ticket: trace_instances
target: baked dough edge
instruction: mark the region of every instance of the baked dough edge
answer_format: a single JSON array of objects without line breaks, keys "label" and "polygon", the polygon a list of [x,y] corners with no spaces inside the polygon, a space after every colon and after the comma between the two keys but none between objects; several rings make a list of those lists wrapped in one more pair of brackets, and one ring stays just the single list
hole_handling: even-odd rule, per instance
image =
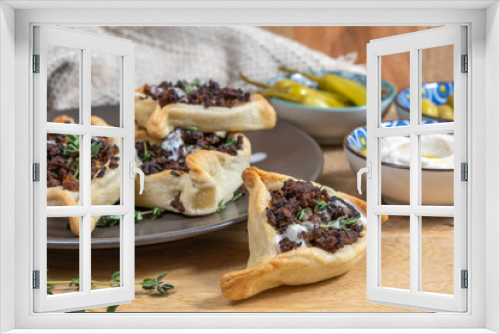
[{"label": "baked dough edge", "polygon": [[[367,229],[366,218],[363,223],[363,230],[358,241],[332,253],[328,252],[316,247],[302,247],[283,253],[279,251],[276,241],[277,233],[273,227],[268,224],[266,210],[270,197],[269,190],[280,188],[286,180],[295,178],[276,173],[267,172],[251,166],[243,172],[243,180],[250,193],[248,228],[250,255],[247,268],[231,272],[222,276],[220,282],[221,291],[224,297],[233,300],[239,300],[251,297],[261,292],[282,285],[296,286],[313,283],[334,277],[343,274],[353,267],[365,255],[367,243],[366,238]],[[313,183],[317,186],[323,187],[331,195],[338,196],[353,205],[362,215],[366,217],[366,202],[344,193],[338,192],[328,187]],[[382,220],[388,219],[385,215]]]}]

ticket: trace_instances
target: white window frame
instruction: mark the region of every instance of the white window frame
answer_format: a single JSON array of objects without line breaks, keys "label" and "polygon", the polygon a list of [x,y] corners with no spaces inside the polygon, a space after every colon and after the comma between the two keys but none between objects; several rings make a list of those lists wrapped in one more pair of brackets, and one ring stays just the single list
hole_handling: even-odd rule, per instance
[{"label": "white window frame", "polygon": [[[361,1],[311,2],[299,1],[213,2],[195,3],[170,1],[162,3],[145,1],[140,4],[141,10],[124,8],[137,8],[134,2],[90,1],[84,2],[9,1],[1,3],[1,36],[0,121],[1,234],[0,266],[0,330],[15,333],[32,333],[44,328],[51,333],[70,333],[69,328],[89,328],[94,333],[109,333],[114,328],[129,333],[144,333],[147,328],[170,332],[179,332],[181,328],[201,329],[210,327],[215,332],[234,332],[231,328],[255,328],[252,332],[277,331],[281,328],[292,327],[297,332],[351,332],[415,333],[417,328],[423,333],[473,333],[490,333],[500,331],[500,321],[497,316],[500,311],[499,289],[500,199],[500,152],[493,150],[485,151],[486,141],[493,147],[500,147],[499,125],[500,53],[500,14],[498,3],[469,1],[457,2],[436,1],[432,2],[368,2]],[[469,307],[467,313],[395,314],[354,313],[348,314],[315,313],[295,314],[178,314],[32,314],[32,295],[30,275],[32,263],[28,261],[32,215],[26,195],[31,193],[31,141],[32,125],[29,121],[32,109],[26,96],[31,94],[30,57],[31,31],[34,24],[110,25],[233,25],[236,21],[238,25],[368,25],[417,25],[463,24],[469,27],[469,55],[470,59],[468,131],[471,135],[469,143],[471,184],[469,189],[470,207],[469,214],[471,242],[468,246],[470,256],[468,267],[470,271],[468,295]],[[13,194],[11,189],[15,189],[15,199],[7,198]],[[14,179],[14,167],[9,161],[16,161]],[[15,206],[15,212],[4,209]],[[488,206],[488,217],[484,212]],[[15,147],[11,144],[14,136]]]},{"label": "white window frame", "polygon": [[[462,181],[460,173],[461,163],[467,163],[467,131],[466,127],[467,73],[461,72],[461,55],[467,55],[466,27],[457,25],[432,29],[373,40],[367,46],[367,137],[368,153],[367,160],[371,176],[367,180],[367,220],[372,224],[368,234],[367,261],[367,297],[371,302],[402,306],[409,305],[426,310],[464,312],[467,308],[467,290],[461,287],[461,270],[467,270],[467,249],[463,247],[467,242],[467,188],[469,182]],[[382,114],[381,109],[381,73],[383,56],[408,52],[410,59],[410,110],[421,110],[422,64],[422,50],[439,47],[447,45],[453,46],[453,71],[455,99],[454,122],[434,124],[422,124],[422,115],[419,111],[410,113],[410,126],[386,128],[381,127]],[[453,295],[425,292],[422,288],[422,240],[421,219],[426,216],[431,217],[453,217],[454,223]],[[422,175],[420,135],[454,133],[454,204],[450,206],[434,206],[422,205]],[[381,215],[392,215],[409,216],[410,265],[409,278],[410,286],[409,290],[383,286],[381,280],[382,275],[381,234]],[[406,205],[383,205],[381,199],[381,160],[380,141],[382,137],[405,136],[410,137],[410,203]]]},{"label": "white window frame", "polygon": [[[38,270],[40,289],[34,289],[34,312],[71,311],[103,306],[126,304],[135,298],[135,242],[134,197],[135,175],[131,170],[135,165],[135,155],[134,82],[135,61],[134,52],[134,44],[127,40],[65,28],[43,25],[34,27],[34,53],[39,55],[39,73],[33,74],[34,92],[33,96],[34,122],[34,162],[39,164],[40,174],[39,181],[33,185],[34,218],[33,222],[34,238],[33,256],[34,270]],[[47,218],[80,216],[79,257],[79,291],[62,294],[47,295],[46,289],[47,279]],[[48,48],[49,44],[72,48],[78,51],[80,67],[79,124],[54,123],[47,119],[47,104]],[[78,206],[47,206],[47,176],[46,145],[47,133],[79,135],[80,141],[80,198]],[[120,215],[119,251],[120,281],[117,287],[95,290],[91,286],[91,216]],[[91,65],[93,51],[116,56],[119,60],[119,127],[91,126],[92,109],[91,104]],[[119,205],[92,205],[91,200],[91,136],[101,136],[120,139],[120,201]]]}]

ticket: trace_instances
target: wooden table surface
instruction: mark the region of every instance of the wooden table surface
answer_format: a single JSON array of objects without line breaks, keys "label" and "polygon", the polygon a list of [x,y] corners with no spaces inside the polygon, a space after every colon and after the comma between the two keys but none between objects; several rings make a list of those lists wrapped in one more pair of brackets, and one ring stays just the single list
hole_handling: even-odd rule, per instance
[{"label": "wooden table surface", "polygon": [[[155,277],[164,272],[169,273],[165,280],[176,287],[168,297],[155,293],[148,293],[137,285],[135,301],[117,308],[117,312],[416,312],[413,310],[370,303],[366,298],[366,257],[344,275],[318,283],[297,287],[279,287],[262,293],[250,299],[236,302],[225,299],[220,293],[219,282],[221,275],[230,271],[245,268],[249,253],[244,222],[225,230],[180,241],[136,248],[136,282],[148,277]],[[423,288],[430,292],[453,293],[453,228],[450,224],[452,218],[428,218],[422,223],[423,265]],[[392,287],[409,289],[409,228],[408,217],[391,217],[382,227],[382,285]],[[324,146],[323,150],[325,159],[325,166],[319,182],[338,190],[363,198],[357,194],[355,173],[351,170],[342,146]],[[69,279],[77,275],[77,252],[51,250],[48,255],[50,260],[49,277],[53,280]],[[117,270],[118,250],[92,250],[92,278],[98,280],[109,281],[110,275]],[[54,293],[74,291],[74,288],[55,286]],[[392,109],[386,118],[394,118],[395,114]]]}]

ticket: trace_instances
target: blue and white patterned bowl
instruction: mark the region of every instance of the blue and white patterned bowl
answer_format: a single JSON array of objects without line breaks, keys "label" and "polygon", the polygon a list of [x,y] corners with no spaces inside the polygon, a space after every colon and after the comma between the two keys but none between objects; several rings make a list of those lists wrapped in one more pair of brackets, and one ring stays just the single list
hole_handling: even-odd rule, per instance
[{"label": "blue and white patterned bowl", "polygon": [[[454,93],[454,82],[434,82],[432,83],[428,83],[422,84],[422,98],[425,98],[429,100],[437,106],[445,104],[449,95]],[[399,119],[409,119],[410,115],[409,111],[410,105],[410,88],[402,89],[397,95],[396,100],[396,108],[398,115]],[[422,114],[422,119],[427,120],[434,120],[442,122],[450,122],[450,120],[429,116]]]},{"label": "blue and white patterned bowl", "polygon": [[[453,205],[454,201],[453,184],[454,169],[446,169],[422,168],[422,205]],[[409,204],[410,188],[410,170],[409,166],[391,163],[382,162],[381,170],[382,180],[382,184],[381,191],[384,202],[390,204]],[[366,126],[362,126],[355,129],[344,137],[344,149],[352,170],[356,173],[362,168],[366,166],[366,155],[367,141]],[[381,127],[388,127],[409,126],[410,120],[395,120],[393,121],[382,122]],[[438,123],[437,121],[423,120],[423,124],[429,124]]]},{"label": "blue and white patterned bowl", "polygon": [[[314,138],[321,144],[340,144],[346,134],[353,129],[366,123],[366,106],[358,106],[338,108],[325,108],[309,106],[291,102],[276,98],[271,98],[270,101],[280,118],[293,124],[305,131]],[[382,84],[384,91],[382,98],[382,113],[387,112],[396,95],[397,91],[393,85],[382,79]],[[366,86],[366,75],[352,72],[340,71],[309,71],[315,75],[323,75],[327,73],[335,74],[352,80],[360,83]],[[318,88],[316,83],[299,74],[284,74],[271,79],[267,84],[272,84],[282,79],[289,78],[302,84],[314,88]]]}]

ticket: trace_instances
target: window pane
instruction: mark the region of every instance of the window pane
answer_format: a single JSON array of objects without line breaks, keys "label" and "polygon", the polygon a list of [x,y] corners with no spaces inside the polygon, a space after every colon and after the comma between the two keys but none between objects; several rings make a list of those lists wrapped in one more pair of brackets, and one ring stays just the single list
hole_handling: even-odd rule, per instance
[{"label": "window pane", "polygon": [[[94,281],[91,287],[92,290],[120,286],[119,271],[120,273],[120,248],[108,249],[101,249],[101,244],[102,238],[99,238],[94,231],[92,234],[91,267],[91,272],[92,280]],[[120,238],[120,228],[121,216],[117,215],[112,215],[108,216],[92,216],[92,221],[96,221],[96,229],[111,229],[115,232],[117,237]],[[110,283],[111,280],[114,283]]]},{"label": "window pane", "polygon": [[79,205],[80,191],[80,153],[79,151],[81,136],[73,135],[55,134],[47,133],[47,171],[47,206],[75,206]]},{"label": "window pane", "polygon": [[120,204],[121,164],[120,155],[121,139],[110,137],[97,137],[93,136],[91,139],[91,175],[92,179],[91,186],[91,191],[92,205],[109,205]]},{"label": "window pane", "polygon": [[421,50],[422,82],[422,119],[440,122],[448,122],[453,121],[454,115],[454,66],[454,58],[453,45],[449,45]]},{"label": "window pane", "polygon": [[74,235],[79,233],[82,221],[80,217],[60,217],[56,218],[47,218],[47,238],[48,242],[47,247],[47,294],[52,295],[81,291],[78,284],[80,275],[80,244],[72,249],[51,249],[50,243],[52,239],[69,238],[79,238]]},{"label": "window pane", "polygon": [[381,286],[410,290],[410,220],[409,216],[389,216],[387,220],[382,223],[381,230]]},{"label": "window pane", "polygon": [[422,195],[422,205],[454,206],[454,138],[453,133],[449,134],[440,134],[424,135],[420,136],[421,145]]},{"label": "window pane", "polygon": [[119,127],[121,123],[120,118],[121,84],[120,85],[121,75],[122,56],[92,51],[92,56],[91,72],[92,78],[91,77],[92,86],[91,90],[92,98],[92,108],[91,112],[93,116],[99,117],[111,126]]},{"label": "window pane", "polygon": [[[409,107],[410,67],[410,55],[408,51],[403,53],[381,56],[381,68],[382,78],[387,77],[398,78],[398,81],[393,83],[396,91],[398,92],[395,101],[395,111],[392,107],[387,114],[383,115],[382,120],[394,120],[398,119],[403,120],[409,120]],[[393,84],[382,81],[381,85],[382,89],[382,111],[388,109],[390,103],[387,103],[387,99],[392,96],[390,89]],[[410,125],[407,122],[405,126]]]},{"label": "window pane", "polygon": [[[70,121],[80,125],[80,101],[81,51],[80,49],[48,44],[47,47],[47,122],[61,122]],[[66,118],[71,116],[71,119]]]},{"label": "window pane", "polygon": [[421,239],[422,259],[422,284],[421,289],[422,291],[446,294],[453,294],[454,276],[454,219],[449,217],[421,217],[422,223]]},{"label": "window pane", "polygon": [[410,192],[410,137],[382,137],[379,142],[381,163],[380,167],[381,173],[381,195],[383,204],[398,205],[405,205],[409,204]]}]

